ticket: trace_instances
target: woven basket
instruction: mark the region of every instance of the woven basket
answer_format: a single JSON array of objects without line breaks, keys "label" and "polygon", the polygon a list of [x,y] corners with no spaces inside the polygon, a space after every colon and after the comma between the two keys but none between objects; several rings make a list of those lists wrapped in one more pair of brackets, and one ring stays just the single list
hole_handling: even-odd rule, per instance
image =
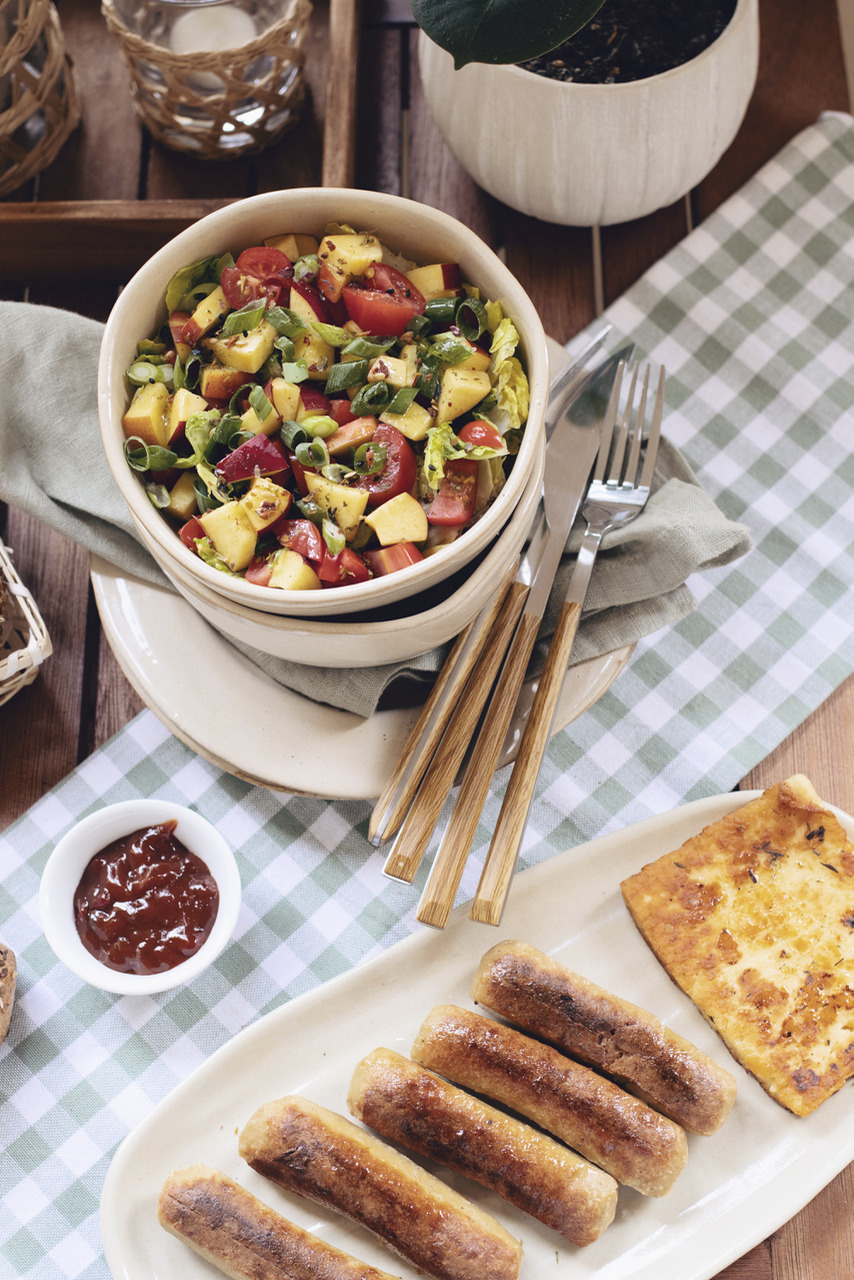
[{"label": "woven basket", "polygon": [[[178,54],[168,47],[165,4],[102,0],[101,8],[110,32],[117,38],[123,60],[128,68],[136,110],[154,137],[165,145],[203,159],[224,160],[261,151],[297,122],[304,102],[303,46],[312,10],[311,0],[284,0],[274,8],[282,15],[264,29],[264,0],[247,0],[243,7],[249,12],[256,11],[261,34],[238,49]],[[201,82],[213,79],[222,86],[212,90]]]},{"label": "woven basket", "polygon": [[52,647],[44,624],[31,595],[18,576],[5,545],[0,539],[0,706],[11,699],[17,691],[35,679],[41,664],[52,652]]},{"label": "woven basket", "polygon": [[49,0],[9,0],[0,5],[0,196],[13,191],[50,164],[81,118],[74,78],[65,48],[57,10]]}]

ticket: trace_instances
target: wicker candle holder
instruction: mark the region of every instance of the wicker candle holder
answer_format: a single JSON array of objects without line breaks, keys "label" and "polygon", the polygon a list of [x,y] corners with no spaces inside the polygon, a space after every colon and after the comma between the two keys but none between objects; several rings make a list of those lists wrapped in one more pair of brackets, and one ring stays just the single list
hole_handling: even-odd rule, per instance
[{"label": "wicker candle holder", "polygon": [[0,539],[0,706],[10,700],[14,694],[35,679],[42,663],[52,652],[52,646],[44,623],[32,596],[22,582],[13,565],[9,551]]},{"label": "wicker candle holder", "polygon": [[79,121],[80,113],[75,84],[56,8],[47,0],[0,0],[0,196],[13,191],[49,165]]},{"label": "wicker candle holder", "polygon": [[303,45],[312,9],[310,0],[102,0],[102,11],[128,68],[136,110],[154,137],[168,147],[205,159],[222,160],[261,151],[297,122],[304,100]]}]

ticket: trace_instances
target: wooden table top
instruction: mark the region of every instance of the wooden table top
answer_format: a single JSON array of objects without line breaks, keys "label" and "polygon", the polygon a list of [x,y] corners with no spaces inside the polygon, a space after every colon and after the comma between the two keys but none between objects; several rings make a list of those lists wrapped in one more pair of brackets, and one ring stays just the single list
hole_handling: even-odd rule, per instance
[{"label": "wooden table top", "polygon": [[[352,9],[353,0],[316,0],[307,49],[308,100],[299,126],[261,156],[213,164],[190,159],[152,144],[135,117],[123,66],[92,0],[62,0],[61,19],[82,102],[82,124],[46,173],[0,202],[0,297],[55,305],[105,319],[121,284],[157,245],[218,202],[282,187],[317,184],[342,177],[357,187],[409,195],[462,218],[496,249],[501,247],[539,309],[547,332],[565,343],[796,134],[826,109],[850,110],[845,58],[854,24],[851,1],[760,0],[761,51],[758,85],[738,137],[712,173],[686,200],[637,222],[601,229],[563,228],[535,222],[498,204],[475,186],[446,149],[426,111],[418,78],[414,30],[405,0],[367,0],[362,4],[358,79],[326,76],[331,61],[348,66],[347,25],[329,21]],[[55,651],[37,679],[0,710],[0,831],[136,714],[143,705],[124,677],[101,632],[84,551],[17,512],[0,506],[0,531],[44,617]],[[720,1275],[727,1280],[837,1280],[854,1275],[854,1232],[850,1212],[854,1174],[852,1165],[790,1222]],[[825,798],[854,812],[854,773],[850,768],[850,744],[854,737],[854,677],[742,781],[745,788],[763,787],[799,770],[807,774]],[[323,133],[328,110],[335,115],[355,91],[355,142]]]}]

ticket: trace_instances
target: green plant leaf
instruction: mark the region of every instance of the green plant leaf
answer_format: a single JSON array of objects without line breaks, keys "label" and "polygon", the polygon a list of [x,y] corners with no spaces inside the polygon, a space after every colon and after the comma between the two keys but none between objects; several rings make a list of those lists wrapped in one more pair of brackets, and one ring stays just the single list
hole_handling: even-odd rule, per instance
[{"label": "green plant leaf", "polygon": [[582,28],[601,7],[603,0],[410,0],[414,18],[430,39],[450,53],[457,69],[470,62],[509,64],[521,62],[538,56],[558,46]]}]

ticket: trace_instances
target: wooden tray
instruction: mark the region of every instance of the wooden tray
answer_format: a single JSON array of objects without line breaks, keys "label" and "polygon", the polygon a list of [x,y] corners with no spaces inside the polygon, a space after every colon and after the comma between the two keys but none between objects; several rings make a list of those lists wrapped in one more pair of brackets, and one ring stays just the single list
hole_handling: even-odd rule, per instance
[{"label": "wooden tray", "polygon": [[[195,199],[191,200],[111,201],[0,202],[0,241],[3,245],[2,281],[7,284],[65,284],[79,281],[81,260],[86,263],[87,282],[94,284],[124,280],[174,235],[203,216],[228,203],[230,199]],[[349,187],[353,185],[355,142],[356,91],[361,8],[359,0],[330,0],[325,126],[323,144],[322,177],[323,186]]]}]

